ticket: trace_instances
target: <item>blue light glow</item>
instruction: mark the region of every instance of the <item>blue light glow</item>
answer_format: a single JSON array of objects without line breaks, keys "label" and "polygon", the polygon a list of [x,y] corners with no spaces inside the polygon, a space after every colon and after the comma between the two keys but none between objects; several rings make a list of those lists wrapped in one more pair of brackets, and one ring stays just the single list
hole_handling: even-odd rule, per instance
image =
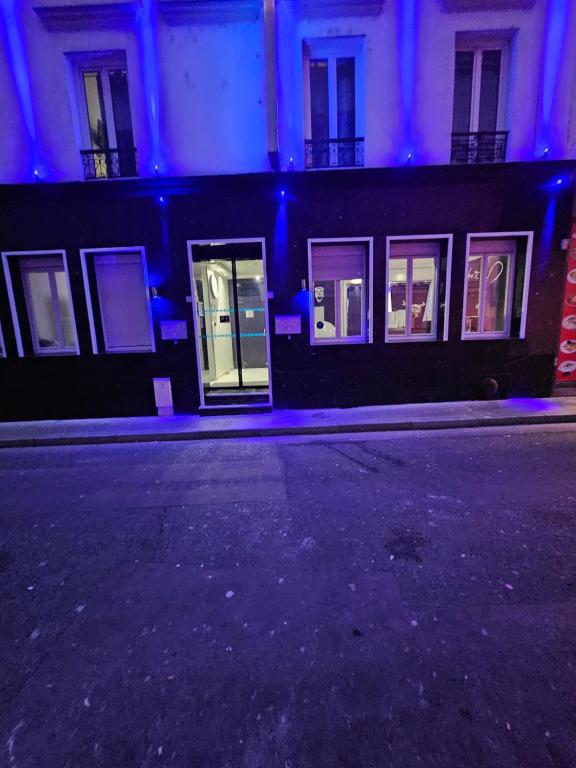
[{"label": "blue light glow", "polygon": [[553,130],[553,110],[560,66],[565,40],[565,32],[569,25],[570,0],[548,0],[546,23],[546,29],[542,63],[542,85],[536,155],[547,157],[552,146],[556,154],[563,154],[559,132]]},{"label": "blue light glow", "polygon": [[401,0],[398,4],[398,37],[399,67],[401,90],[400,97],[402,118],[401,155],[404,159],[409,155],[413,155],[414,138],[413,133],[413,120],[415,105],[416,68],[418,37],[418,25],[417,0]]},{"label": "blue light glow", "polygon": [[160,89],[159,84],[159,73],[160,69],[157,40],[157,9],[156,0],[141,0],[137,13],[137,24],[143,89],[147,113],[149,132],[149,146],[144,146],[144,154],[149,168],[156,176],[164,166],[161,150],[159,102]]},{"label": "blue light glow", "polygon": [[38,179],[40,174],[36,172],[41,164],[39,158],[38,138],[30,84],[29,69],[24,44],[24,36],[16,0],[0,0],[0,32],[4,32],[7,54],[23,120],[27,131],[28,146],[31,162],[28,172]]}]

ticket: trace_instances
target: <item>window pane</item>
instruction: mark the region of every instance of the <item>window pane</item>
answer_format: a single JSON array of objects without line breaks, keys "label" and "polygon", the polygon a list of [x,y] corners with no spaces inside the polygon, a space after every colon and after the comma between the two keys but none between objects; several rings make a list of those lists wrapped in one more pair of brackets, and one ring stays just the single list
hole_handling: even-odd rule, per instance
[{"label": "window pane", "polygon": [[132,124],[127,79],[126,70],[122,69],[109,71],[109,78],[112,104],[114,121],[116,136],[116,146],[120,149],[129,149],[134,147]]},{"label": "window pane", "polygon": [[407,273],[407,259],[390,259],[389,266],[389,287],[388,310],[388,333],[391,335],[401,335],[406,333]]},{"label": "window pane", "polygon": [[64,345],[67,347],[75,347],[76,343],[76,338],[72,316],[71,303],[66,276],[64,271],[58,271],[54,273],[55,277],[58,304],[60,315],[60,320],[64,337]]},{"label": "window pane", "polygon": [[38,348],[43,349],[56,348],[60,346],[53,308],[49,271],[36,271],[26,270],[26,276],[28,287],[28,297],[30,301],[34,318],[30,317],[30,324],[34,323]]},{"label": "window pane", "polygon": [[412,287],[411,328],[411,334],[431,334],[433,327],[433,319],[435,311],[435,294],[436,268],[434,259],[428,258],[415,258],[413,262]]},{"label": "window pane", "polygon": [[92,150],[107,149],[108,145],[107,134],[101,84],[100,74],[96,72],[94,73],[84,72],[83,75],[90,135]]},{"label": "window pane", "polygon": [[484,314],[484,332],[497,332],[505,330],[508,275],[510,260],[509,256],[505,254],[487,255],[485,287]]},{"label": "window pane", "polygon": [[497,130],[497,121],[499,89],[501,58],[501,51],[497,50],[495,51],[483,51],[482,56],[480,101],[479,110],[479,121],[478,130],[492,132]]},{"label": "window pane", "polygon": [[130,350],[146,351],[152,349],[148,308],[143,268],[140,257],[116,255],[95,255],[94,260],[102,326],[107,351]]},{"label": "window pane", "polygon": [[336,311],[335,290],[334,281],[314,281],[313,286],[314,294],[313,298],[314,304],[314,337],[319,339],[336,337]]},{"label": "window pane", "polygon": [[316,140],[329,139],[329,119],[328,96],[328,59],[310,59],[310,87],[311,109],[311,138]]},{"label": "window pane", "polygon": [[474,55],[473,51],[457,51],[455,57],[455,71],[454,92],[453,115],[453,132],[470,132],[470,119]]},{"label": "window pane", "polygon": [[482,269],[482,257],[478,256],[469,258],[468,266],[466,292],[466,317],[465,328],[466,332],[479,332],[480,292]]},{"label": "window pane", "polygon": [[340,335],[343,337],[357,337],[362,335],[362,303],[363,281],[359,279],[340,281],[341,313],[341,331]]},{"label": "window pane", "polygon": [[338,58],[336,64],[337,86],[337,122],[338,138],[355,138],[355,60],[352,56],[345,58]]}]

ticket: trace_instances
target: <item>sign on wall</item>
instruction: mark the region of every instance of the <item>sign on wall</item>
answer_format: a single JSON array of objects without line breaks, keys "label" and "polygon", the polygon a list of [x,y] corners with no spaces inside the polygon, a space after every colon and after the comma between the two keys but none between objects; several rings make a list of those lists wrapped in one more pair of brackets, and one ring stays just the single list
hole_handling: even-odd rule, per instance
[{"label": "sign on wall", "polygon": [[557,383],[576,383],[576,219],[572,225],[572,229],[568,252],[568,260],[563,304],[559,351],[557,360],[556,379]]},{"label": "sign on wall", "polygon": [[301,315],[277,315],[275,318],[275,333],[278,335],[286,335],[301,334]]}]

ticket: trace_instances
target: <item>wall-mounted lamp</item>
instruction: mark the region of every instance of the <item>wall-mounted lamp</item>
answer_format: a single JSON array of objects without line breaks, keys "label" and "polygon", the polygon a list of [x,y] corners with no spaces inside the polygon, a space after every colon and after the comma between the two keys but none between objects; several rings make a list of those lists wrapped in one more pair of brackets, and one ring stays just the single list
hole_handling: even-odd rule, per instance
[{"label": "wall-mounted lamp", "polygon": [[150,291],[150,295],[152,299],[157,299],[162,298],[162,292],[161,287],[155,286],[150,286],[149,291]]},{"label": "wall-mounted lamp", "polygon": [[36,181],[40,181],[40,174],[37,168],[34,168],[33,173],[34,177]]},{"label": "wall-mounted lamp", "polygon": [[154,173],[157,177],[159,174],[159,166],[156,164],[154,164],[153,171],[154,169]]},{"label": "wall-mounted lamp", "polygon": [[166,197],[162,195],[159,195],[157,199],[158,204],[162,206],[166,205],[167,201]]},{"label": "wall-mounted lamp", "polygon": [[281,198],[285,198],[286,194],[286,190],[281,188],[280,193]]},{"label": "wall-mounted lamp", "polygon": [[547,159],[549,155],[550,149],[548,146],[546,146],[543,151],[542,155],[541,156],[542,159]]},{"label": "wall-mounted lamp", "polygon": [[306,278],[302,278],[301,283],[301,290],[306,291],[307,289],[307,283]]}]

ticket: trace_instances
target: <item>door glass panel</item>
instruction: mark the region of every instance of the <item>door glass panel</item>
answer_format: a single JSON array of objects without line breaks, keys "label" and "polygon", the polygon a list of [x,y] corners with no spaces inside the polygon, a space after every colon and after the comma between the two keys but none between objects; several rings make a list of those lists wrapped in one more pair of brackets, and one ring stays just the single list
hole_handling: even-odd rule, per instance
[{"label": "door glass panel", "polygon": [[507,286],[510,257],[506,254],[488,255],[487,259],[486,270],[484,312],[484,332],[490,332],[505,331]]},{"label": "door glass panel", "polygon": [[33,315],[30,319],[31,326],[34,322],[38,348],[43,349],[55,348],[60,346],[53,305],[49,271],[27,271],[26,274],[28,282],[29,294]]},{"label": "door glass panel", "polygon": [[232,279],[232,261],[222,259],[220,260],[203,261],[194,264],[194,275],[196,284],[201,283],[203,300],[199,300],[199,291],[196,295],[197,301],[198,329],[201,336],[200,344],[205,347],[206,353],[202,355],[202,377],[205,388],[226,387],[238,387],[240,382],[238,373],[235,337]]},{"label": "door glass panel", "polygon": [[464,132],[466,133],[470,131],[470,119],[473,75],[474,59],[474,53],[471,51],[457,51],[455,57],[455,70],[454,91],[453,114],[453,132]]},{"label": "door glass panel", "polygon": [[337,330],[336,325],[336,298],[334,280],[315,280],[313,284],[314,298],[314,337],[319,339],[336,337]]},{"label": "door glass panel", "polygon": [[112,107],[116,137],[116,146],[119,150],[118,161],[120,175],[124,177],[137,175],[135,161],[133,132],[126,69],[109,70],[109,78]]},{"label": "door glass panel", "polygon": [[465,328],[466,332],[477,332],[480,330],[479,325],[480,301],[480,292],[482,272],[482,256],[476,256],[469,259],[468,265],[466,289],[466,317]]},{"label": "door glass panel", "polygon": [[337,122],[338,138],[350,139],[355,137],[355,61],[354,57],[349,57],[345,58],[338,58],[336,62],[337,92]]},{"label": "door glass panel", "polygon": [[411,313],[411,334],[430,334],[432,330],[432,325],[434,313],[436,272],[435,262],[434,258],[414,258],[413,263]]},{"label": "door glass panel", "polygon": [[96,176],[104,178],[108,176],[106,156],[104,152],[108,147],[108,140],[103,99],[100,72],[83,72],[83,78],[87,109],[89,132],[92,150],[103,150],[94,156],[94,167]]},{"label": "door glass panel", "polygon": [[493,132],[497,130],[497,122],[499,90],[501,59],[501,50],[482,51],[481,81],[478,131],[484,131]]},{"label": "door glass panel", "polygon": [[257,386],[268,386],[266,326],[263,264],[262,260],[236,260],[238,312],[242,368],[242,379],[244,387]]},{"label": "door glass panel", "polygon": [[340,335],[343,337],[359,337],[363,336],[362,320],[363,316],[362,300],[363,290],[363,280],[359,278],[348,280],[340,280],[340,287],[341,309],[340,313],[341,323]]},{"label": "door glass panel", "polygon": [[314,140],[324,140],[329,138],[329,117],[328,94],[328,59],[310,59],[310,86],[311,108],[311,138]]},{"label": "door glass panel", "polygon": [[407,260],[395,258],[390,260],[390,264],[388,310],[388,331],[390,335],[406,334],[406,315],[407,293]]},{"label": "door glass panel", "polygon": [[64,271],[58,271],[54,272],[60,318],[64,340],[65,347],[75,347],[76,342],[76,338],[71,310],[71,303],[66,276]]}]

